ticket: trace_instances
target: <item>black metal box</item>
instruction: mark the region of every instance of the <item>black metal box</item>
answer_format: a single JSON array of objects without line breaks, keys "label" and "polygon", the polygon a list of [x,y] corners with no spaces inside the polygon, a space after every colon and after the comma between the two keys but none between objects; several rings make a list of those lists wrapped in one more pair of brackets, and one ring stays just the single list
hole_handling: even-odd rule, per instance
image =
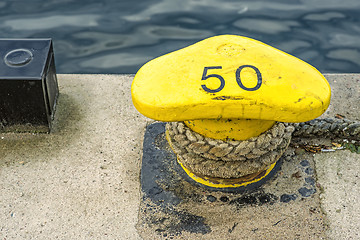
[{"label": "black metal box", "polygon": [[58,88],[52,43],[52,39],[0,39],[0,132],[7,132],[11,131],[22,132],[34,131],[39,132],[49,132],[51,128],[51,124],[54,114],[57,97],[59,92]]}]

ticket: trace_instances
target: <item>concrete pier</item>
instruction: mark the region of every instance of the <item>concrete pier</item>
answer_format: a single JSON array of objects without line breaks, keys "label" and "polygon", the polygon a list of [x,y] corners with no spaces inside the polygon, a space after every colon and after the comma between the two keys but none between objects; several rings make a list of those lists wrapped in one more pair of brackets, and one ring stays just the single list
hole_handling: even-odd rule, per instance
[{"label": "concrete pier", "polygon": [[[132,104],[130,89],[133,75],[58,75],[59,95],[53,128],[51,134],[13,133],[0,133],[0,239],[358,239],[360,230],[360,154],[352,153],[348,150],[338,150],[334,152],[312,153],[297,153],[296,159],[311,159],[315,192],[310,196],[298,194],[297,199],[289,202],[277,200],[270,203],[258,204],[231,205],[220,200],[224,195],[198,190],[199,201],[186,201],[181,203],[182,216],[172,222],[171,213],[155,212],[149,215],[151,203],[147,204],[140,182],[144,134],[148,125],[154,122],[138,113]],[[331,104],[324,117],[334,117],[337,113],[351,120],[360,120],[360,74],[325,74],[332,88]],[[290,159],[284,163],[276,178],[283,194],[297,184],[299,180],[295,167]],[[199,217],[188,219],[193,226],[199,218],[207,227],[200,231],[178,227],[184,220],[185,215]],[[282,185],[282,177],[289,175],[288,185]],[[180,213],[178,204],[173,210]],[[293,169],[290,174],[285,169]],[[154,221],[153,217],[160,221]]]}]

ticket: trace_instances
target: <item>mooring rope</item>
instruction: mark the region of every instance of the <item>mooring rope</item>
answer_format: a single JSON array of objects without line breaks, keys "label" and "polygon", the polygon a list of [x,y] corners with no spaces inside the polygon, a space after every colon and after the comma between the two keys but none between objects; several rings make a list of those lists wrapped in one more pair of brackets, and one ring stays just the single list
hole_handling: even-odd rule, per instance
[{"label": "mooring rope", "polygon": [[360,140],[360,121],[354,121],[346,119],[326,118],[324,119],[315,119],[307,122],[292,124],[295,128],[293,135],[295,137],[304,137],[308,138],[313,137],[323,137],[335,139],[336,138],[346,139],[353,140]]},{"label": "mooring rope", "polygon": [[276,123],[272,128],[258,136],[243,141],[227,140],[218,140],[205,137],[193,131],[182,122],[173,122],[167,123],[166,128],[168,135],[168,139],[180,162],[191,171],[200,175],[216,178],[239,178],[265,169],[278,160],[288,147],[292,136],[297,137],[328,137],[333,138],[360,139],[360,122],[343,119],[327,119],[317,119],[302,123]]}]

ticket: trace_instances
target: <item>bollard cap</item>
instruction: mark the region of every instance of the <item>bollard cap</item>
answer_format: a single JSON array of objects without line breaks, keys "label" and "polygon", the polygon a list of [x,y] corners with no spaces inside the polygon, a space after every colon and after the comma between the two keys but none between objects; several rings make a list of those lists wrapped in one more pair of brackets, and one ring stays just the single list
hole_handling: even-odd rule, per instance
[{"label": "bollard cap", "polygon": [[310,65],[288,54],[256,40],[244,37],[232,35],[222,35],[209,38],[190,46],[157,58],[145,64],[137,73],[132,84],[132,97],[134,105],[141,114],[153,119],[163,121],[181,121],[199,119],[253,119],[270,120],[286,122],[301,122],[311,120],[323,114],[329,105],[331,92],[329,84],[322,74]]}]

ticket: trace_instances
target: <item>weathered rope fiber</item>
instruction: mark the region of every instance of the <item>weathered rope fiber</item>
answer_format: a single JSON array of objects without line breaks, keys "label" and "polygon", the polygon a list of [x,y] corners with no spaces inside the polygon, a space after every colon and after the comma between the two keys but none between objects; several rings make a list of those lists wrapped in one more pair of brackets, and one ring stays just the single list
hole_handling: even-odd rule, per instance
[{"label": "weathered rope fiber", "polygon": [[326,118],[324,119],[315,119],[307,122],[292,124],[295,128],[293,135],[295,137],[319,137],[332,138],[332,139],[336,138],[347,139],[360,140],[360,121],[353,121],[346,119],[342,119]]},{"label": "weathered rope fiber", "polygon": [[194,132],[182,122],[175,122],[167,123],[166,128],[168,135],[168,139],[180,162],[191,171],[198,174],[210,177],[221,178],[239,178],[252,173],[261,171],[268,168],[271,164],[277,161],[286,150],[291,140],[291,136],[312,137],[326,137],[337,138],[360,139],[360,122],[343,119],[316,119],[311,121],[303,123],[277,123],[270,129],[259,136],[243,141],[237,141],[229,140],[225,141],[208,138]]},{"label": "weathered rope fiber", "polygon": [[282,123],[278,123],[271,129],[257,137],[244,141],[225,141],[208,138],[194,132],[181,122],[173,122],[167,124],[168,138],[173,149],[177,155],[181,163],[187,168],[193,172],[205,176],[221,178],[238,178],[252,173],[261,171],[267,168],[279,158],[287,148],[291,139],[291,135],[294,130],[294,126],[286,126]]}]

